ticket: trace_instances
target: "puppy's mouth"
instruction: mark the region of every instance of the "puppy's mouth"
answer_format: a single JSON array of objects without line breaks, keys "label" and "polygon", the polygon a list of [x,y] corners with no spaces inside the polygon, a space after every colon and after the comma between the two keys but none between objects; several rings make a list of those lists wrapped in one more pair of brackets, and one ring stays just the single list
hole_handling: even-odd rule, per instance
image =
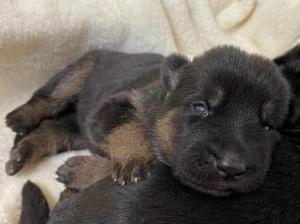
[{"label": "puppy's mouth", "polygon": [[235,192],[234,191],[231,187],[233,184],[234,183],[228,183],[224,181],[217,181],[203,180],[195,182],[190,179],[191,178],[183,180],[182,176],[181,178],[183,183],[192,188],[204,193],[218,197],[226,196],[230,195]]},{"label": "puppy's mouth", "polygon": [[234,193],[241,194],[247,192],[251,189],[254,187],[248,186],[247,186],[246,182],[242,180],[227,180],[217,179],[213,180],[209,178],[207,178],[203,176],[196,175],[190,172],[185,172],[184,169],[177,169],[176,173],[175,175],[180,179],[182,183],[189,187],[193,189],[201,192],[207,194],[218,197],[228,196]]}]

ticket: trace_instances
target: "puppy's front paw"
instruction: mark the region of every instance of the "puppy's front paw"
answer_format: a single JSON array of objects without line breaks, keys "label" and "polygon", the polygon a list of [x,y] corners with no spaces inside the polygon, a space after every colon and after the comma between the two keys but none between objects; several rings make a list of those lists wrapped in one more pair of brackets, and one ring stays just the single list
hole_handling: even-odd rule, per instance
[{"label": "puppy's front paw", "polygon": [[145,161],[129,159],[129,160],[120,163],[115,161],[113,161],[113,168],[112,177],[114,181],[121,185],[123,185],[131,183],[136,183],[150,176],[150,163]]},{"label": "puppy's front paw", "polygon": [[57,180],[65,185],[70,189],[78,191],[82,191],[83,190],[92,184],[108,176],[111,172],[111,162],[97,155],[90,156],[78,156],[69,158],[65,163],[65,164],[59,167],[56,173],[58,176]]},{"label": "puppy's front paw", "polygon": [[25,134],[29,132],[31,130],[38,124],[39,120],[37,117],[38,115],[35,113],[30,105],[25,104],[6,115],[6,125],[13,131],[19,134]]}]

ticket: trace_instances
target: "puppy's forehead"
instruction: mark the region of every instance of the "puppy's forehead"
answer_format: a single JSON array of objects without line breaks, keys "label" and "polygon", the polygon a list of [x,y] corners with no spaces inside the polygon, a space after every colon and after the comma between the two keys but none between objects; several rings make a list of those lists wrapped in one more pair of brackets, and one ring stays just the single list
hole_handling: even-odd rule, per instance
[{"label": "puppy's forehead", "polygon": [[199,95],[204,100],[208,101],[212,106],[216,106],[221,103],[224,99],[229,99],[233,102],[238,102],[238,104],[252,106],[253,110],[257,110],[257,108],[267,108],[264,117],[271,112],[281,114],[280,117],[287,113],[290,94],[290,90],[287,82],[279,71],[275,64],[271,61],[260,56],[248,54],[238,49],[231,47],[223,47],[212,50],[201,56],[197,57],[187,66],[183,70],[182,89],[187,95]]},{"label": "puppy's forehead", "polygon": [[269,91],[271,93],[282,85],[282,78],[276,66],[271,61],[256,55],[251,55],[238,49],[231,47],[222,47],[210,51],[201,56],[195,58],[190,65],[185,67],[185,73],[189,74],[184,77],[190,81],[188,82],[192,88],[197,89],[205,94],[212,94],[220,98],[225,95],[226,92],[237,93],[241,91],[246,92],[256,91],[261,88],[265,93]]}]

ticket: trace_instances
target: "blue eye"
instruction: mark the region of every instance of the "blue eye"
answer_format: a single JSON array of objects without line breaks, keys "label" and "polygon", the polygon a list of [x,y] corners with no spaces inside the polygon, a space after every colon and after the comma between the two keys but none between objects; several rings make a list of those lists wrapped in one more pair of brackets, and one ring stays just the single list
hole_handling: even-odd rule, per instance
[{"label": "blue eye", "polygon": [[275,128],[269,125],[264,125],[264,131],[268,132],[269,131],[273,130]]},{"label": "blue eye", "polygon": [[197,103],[193,104],[193,107],[194,111],[202,117],[203,117],[203,118],[208,116],[208,109],[206,105],[204,104],[206,103],[199,102],[201,103]]}]

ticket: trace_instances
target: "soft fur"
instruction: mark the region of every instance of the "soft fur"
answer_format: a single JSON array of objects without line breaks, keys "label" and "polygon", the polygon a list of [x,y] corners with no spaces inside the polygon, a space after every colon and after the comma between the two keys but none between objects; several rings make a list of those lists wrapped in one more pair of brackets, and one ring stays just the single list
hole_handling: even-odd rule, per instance
[{"label": "soft fur", "polygon": [[[201,191],[218,196],[227,195],[233,192],[243,193],[253,190],[263,179],[268,169],[273,146],[280,138],[277,130],[285,119],[288,109],[290,94],[288,84],[274,65],[269,61],[254,55],[249,55],[237,49],[227,47],[212,50],[201,56],[197,57],[191,62],[179,56],[174,56],[167,59],[163,67],[162,74],[167,83],[162,92],[155,92],[143,102],[145,106],[144,113],[145,121],[152,149],[155,155],[166,164],[172,167],[174,174],[186,184]],[[207,107],[207,117],[202,117],[194,108],[199,104]]]},{"label": "soft fur", "polygon": [[[273,62],[260,56],[252,55],[233,47],[223,46],[209,51],[189,61],[186,57],[179,55],[172,55],[166,58],[155,54],[130,54],[101,50],[89,53],[57,74],[42,87],[36,91],[29,101],[7,115],[7,125],[22,137],[16,139],[10,158],[6,165],[7,174],[13,175],[23,168],[26,163],[38,160],[42,157],[69,150],[78,149],[86,145],[96,154],[107,156],[113,161],[112,179],[123,185],[130,182],[137,182],[148,175],[151,162],[155,157],[172,168],[174,174],[186,184],[200,191],[217,196],[224,196],[234,193],[245,193],[255,189],[263,180],[268,169],[273,146],[281,139],[278,130],[287,117],[291,95],[288,83]],[[59,180],[69,185],[73,185],[68,173],[61,168],[58,172]]]},{"label": "soft fur", "polygon": [[[76,195],[61,201],[53,212],[48,223],[72,223],[76,222],[85,223],[178,223],[215,223],[220,224],[237,223],[273,223],[295,224],[300,222],[299,208],[300,200],[299,188],[300,178],[299,166],[300,160],[299,147],[299,122],[295,115],[295,111],[298,111],[297,104],[291,103],[289,116],[281,130],[282,138],[281,142],[277,144],[272,156],[272,161],[270,169],[261,185],[256,191],[243,195],[234,195],[224,198],[218,198],[205,195],[182,185],[182,181],[173,176],[172,171],[169,167],[157,164],[154,169],[154,175],[145,182],[124,187],[116,185],[109,179],[100,181]],[[299,72],[298,68],[299,64],[299,48],[295,48],[287,54],[275,60],[288,80],[298,80]],[[37,200],[44,201],[43,195],[35,193],[35,186],[26,186],[23,193],[24,202],[33,200],[31,194],[37,194]],[[299,82],[293,82],[291,88],[294,93],[292,100],[297,102],[299,98],[297,94],[299,87]],[[36,215],[34,211],[27,208],[28,202],[24,204],[23,210],[29,218]],[[101,180],[108,173],[102,172]],[[104,163],[108,161],[102,159]]]},{"label": "soft fur", "polygon": [[56,202],[63,186],[55,180],[54,171],[68,157],[80,154],[74,151],[46,158],[41,162],[30,167],[14,177],[7,176],[3,167],[9,156],[9,152],[13,144],[13,133],[5,126],[4,117],[11,110],[26,101],[35,90],[48,80],[50,76],[92,48],[100,48],[113,49],[128,52],[143,52],[148,51],[160,53],[164,55],[174,52],[181,52],[192,56],[219,44],[229,43],[240,46],[244,49],[251,50],[271,58],[280,54],[299,42],[299,24],[295,22],[299,15],[299,0],[287,1],[283,4],[282,0],[246,1],[227,0],[223,1],[215,0],[200,1],[196,0],[184,1],[180,0],[164,1],[130,1],[92,0],[88,1],[58,0],[52,0],[50,5],[48,0],[27,0],[25,5],[23,0],[12,1],[8,0],[3,0],[0,7],[1,21],[0,42],[1,47],[0,56],[1,60],[0,69],[0,102],[1,106],[0,115],[0,149],[1,153],[0,158],[0,182],[6,187],[0,194],[0,219],[3,224],[15,224],[20,210],[20,194],[23,183],[29,178],[43,187],[51,206]]},{"label": "soft fur", "polygon": [[[299,169],[300,159],[298,138],[293,142],[288,133],[284,139],[276,148],[273,154],[271,167],[262,185],[256,191],[243,195],[218,198],[207,196],[183,186],[181,182],[176,179],[169,168],[161,165],[155,168],[155,174],[145,182],[126,186],[120,186],[112,182],[110,178],[96,183],[84,191],[61,202],[53,212],[48,223],[59,224],[77,223],[88,224],[149,223],[166,224],[166,223],[185,224],[254,224],[296,224],[300,222],[299,208],[300,200],[300,174]],[[35,211],[24,208],[27,215],[27,219],[35,215]],[[299,126],[292,128],[290,126],[288,132],[293,131],[299,131]],[[31,191],[28,191],[24,200],[30,200]],[[36,195],[39,200],[43,201],[45,199]],[[30,224],[44,224],[40,222]]]}]

